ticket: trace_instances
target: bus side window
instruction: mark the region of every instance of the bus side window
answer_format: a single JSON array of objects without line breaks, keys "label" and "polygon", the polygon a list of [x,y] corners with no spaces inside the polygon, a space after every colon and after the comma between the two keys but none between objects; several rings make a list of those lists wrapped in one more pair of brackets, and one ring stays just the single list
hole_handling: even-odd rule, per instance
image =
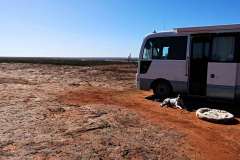
[{"label": "bus side window", "polygon": [[142,58],[145,60],[157,59],[161,60],[184,60],[186,57],[187,39],[186,35],[182,37],[162,37],[152,38],[148,40],[147,41],[144,47]]},{"label": "bus side window", "polygon": [[219,37],[214,37],[213,41],[212,54],[211,60],[213,61],[220,62],[232,62],[234,61],[235,43],[235,37],[233,36],[223,36]]},{"label": "bus side window", "polygon": [[162,37],[158,38],[158,45],[161,46],[160,53],[161,51],[159,59],[166,60],[182,60],[186,59],[186,55],[187,41],[187,37],[183,36],[184,37]]},{"label": "bus side window", "polygon": [[156,59],[161,59],[161,57],[162,57],[160,48],[155,47],[154,49],[153,47],[153,57],[151,58]]},{"label": "bus side window", "polygon": [[162,59],[168,59],[169,51],[170,47],[168,46],[169,47],[164,46],[162,49]]},{"label": "bus side window", "polygon": [[141,57],[145,60],[149,60],[152,59],[152,42],[151,41],[147,41],[144,47],[143,56]]},{"label": "bus side window", "polygon": [[161,59],[162,54],[161,51],[161,43],[159,43],[158,39],[160,38],[153,38],[152,40],[151,38],[152,46],[152,59]]}]

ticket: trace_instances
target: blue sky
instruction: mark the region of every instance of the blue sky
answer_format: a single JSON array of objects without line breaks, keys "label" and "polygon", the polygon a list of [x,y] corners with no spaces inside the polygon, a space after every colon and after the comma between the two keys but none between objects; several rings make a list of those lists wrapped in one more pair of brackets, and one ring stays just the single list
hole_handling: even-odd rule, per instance
[{"label": "blue sky", "polygon": [[65,57],[126,57],[130,52],[134,56],[138,55],[142,40],[146,34],[152,32],[155,28],[157,31],[166,30],[178,27],[224,24],[231,24],[240,23],[240,1],[236,0],[142,0],[0,0],[0,56],[42,56]]}]

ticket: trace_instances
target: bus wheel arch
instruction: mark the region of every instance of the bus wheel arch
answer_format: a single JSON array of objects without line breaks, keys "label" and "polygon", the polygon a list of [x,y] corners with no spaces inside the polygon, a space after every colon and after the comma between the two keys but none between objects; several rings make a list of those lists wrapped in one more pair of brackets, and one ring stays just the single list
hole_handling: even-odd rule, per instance
[{"label": "bus wheel arch", "polygon": [[169,97],[173,92],[173,88],[171,84],[168,80],[160,78],[161,79],[158,79],[154,80],[151,84],[151,88],[153,91],[154,95],[158,98],[164,98],[162,99]]}]

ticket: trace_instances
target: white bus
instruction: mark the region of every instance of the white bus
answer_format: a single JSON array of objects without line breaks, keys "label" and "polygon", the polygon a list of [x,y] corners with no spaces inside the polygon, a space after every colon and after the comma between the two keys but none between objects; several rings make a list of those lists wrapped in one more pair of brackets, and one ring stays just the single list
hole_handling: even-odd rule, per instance
[{"label": "white bus", "polygon": [[240,99],[240,24],[233,25],[224,25],[199,27],[177,28],[172,31],[168,32],[153,33],[145,37],[140,52],[138,66],[138,72],[136,76],[137,86],[139,89],[146,90],[152,89],[155,95],[163,97],[168,97],[172,92],[183,93],[193,95],[212,97],[231,99]]}]

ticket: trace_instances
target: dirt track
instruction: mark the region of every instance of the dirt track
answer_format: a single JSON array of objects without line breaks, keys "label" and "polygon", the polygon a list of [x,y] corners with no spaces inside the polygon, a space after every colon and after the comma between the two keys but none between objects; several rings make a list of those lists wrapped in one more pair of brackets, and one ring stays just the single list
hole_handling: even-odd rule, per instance
[{"label": "dirt track", "polygon": [[213,124],[196,119],[194,112],[181,111],[168,108],[160,108],[159,103],[145,99],[152,92],[139,91],[135,89],[135,80],[136,66],[132,64],[93,66],[67,66],[28,64],[1,64],[0,81],[1,94],[0,97],[0,120],[1,124],[0,135],[0,159],[240,159],[240,124],[230,125],[225,125]]}]

